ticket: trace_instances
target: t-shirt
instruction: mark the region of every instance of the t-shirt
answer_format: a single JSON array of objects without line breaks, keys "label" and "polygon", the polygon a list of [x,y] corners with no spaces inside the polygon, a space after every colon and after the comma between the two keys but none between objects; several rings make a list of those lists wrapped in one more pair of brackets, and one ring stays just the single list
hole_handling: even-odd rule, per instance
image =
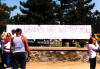
[{"label": "t-shirt", "polygon": [[96,45],[92,44],[88,44],[89,57],[90,58],[95,58],[96,56],[96,52],[99,48],[99,45],[97,43]]}]

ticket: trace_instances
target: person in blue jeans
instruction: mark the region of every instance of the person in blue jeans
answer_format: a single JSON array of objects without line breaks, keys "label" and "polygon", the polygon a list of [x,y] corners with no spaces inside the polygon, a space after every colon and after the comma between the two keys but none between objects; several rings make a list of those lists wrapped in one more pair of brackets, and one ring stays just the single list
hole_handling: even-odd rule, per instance
[{"label": "person in blue jeans", "polygon": [[7,68],[5,69],[10,69],[11,61],[11,40],[12,38],[10,33],[7,33],[7,36],[4,42],[3,41],[4,45],[4,49],[3,54],[4,52],[6,62]]}]

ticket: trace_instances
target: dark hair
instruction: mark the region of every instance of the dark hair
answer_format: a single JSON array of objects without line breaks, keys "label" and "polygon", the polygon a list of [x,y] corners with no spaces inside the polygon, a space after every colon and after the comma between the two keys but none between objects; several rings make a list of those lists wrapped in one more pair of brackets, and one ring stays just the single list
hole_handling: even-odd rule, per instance
[{"label": "dark hair", "polygon": [[17,31],[14,29],[11,31],[15,33]]},{"label": "dark hair", "polygon": [[95,34],[93,32],[91,36],[92,37],[96,38],[95,37]]},{"label": "dark hair", "polygon": [[7,33],[7,37],[9,37],[10,34],[11,37],[11,34],[9,33]]},{"label": "dark hair", "polygon": [[16,31],[17,32],[21,34],[22,32],[23,31],[19,28],[17,28]]},{"label": "dark hair", "polygon": [[89,44],[92,44],[93,42],[92,38],[89,39]]}]

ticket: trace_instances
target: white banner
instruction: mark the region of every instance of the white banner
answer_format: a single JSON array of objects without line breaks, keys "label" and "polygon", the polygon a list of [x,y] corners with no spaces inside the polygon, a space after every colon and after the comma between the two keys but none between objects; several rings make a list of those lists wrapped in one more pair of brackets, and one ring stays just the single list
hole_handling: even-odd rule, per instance
[{"label": "white banner", "polygon": [[6,31],[9,32],[11,32],[12,29],[21,28],[22,29],[22,33],[29,39],[89,39],[90,38],[91,30],[91,25],[7,25]]}]

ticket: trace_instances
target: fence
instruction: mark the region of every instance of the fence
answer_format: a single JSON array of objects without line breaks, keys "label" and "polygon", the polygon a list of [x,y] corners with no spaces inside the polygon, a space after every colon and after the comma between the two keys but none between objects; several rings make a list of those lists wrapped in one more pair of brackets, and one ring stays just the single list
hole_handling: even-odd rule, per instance
[{"label": "fence", "polygon": [[43,39],[45,40],[41,39],[43,40],[37,39],[39,40],[29,40],[29,46],[37,46],[50,47],[86,47],[86,42],[89,40],[65,40],[65,41],[54,39],[48,40],[50,39]]}]

